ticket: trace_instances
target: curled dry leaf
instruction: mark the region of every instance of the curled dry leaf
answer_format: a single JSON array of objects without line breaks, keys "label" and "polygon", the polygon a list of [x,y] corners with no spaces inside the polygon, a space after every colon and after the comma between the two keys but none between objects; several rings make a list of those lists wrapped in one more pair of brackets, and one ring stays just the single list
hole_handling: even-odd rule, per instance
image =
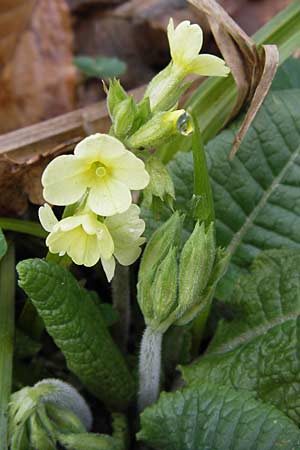
[{"label": "curled dry leaf", "polygon": [[244,120],[237,134],[230,157],[233,158],[237,151],[241,142],[253,120],[267,93],[277,70],[279,59],[278,51],[275,45],[264,45],[262,51],[257,48],[256,44],[239,26],[215,0],[187,0],[192,4],[196,6],[206,14],[213,34],[218,45],[226,61],[229,66],[237,88],[237,95],[234,107],[230,115],[227,119],[227,122],[237,115],[246,102],[249,102],[249,108]]},{"label": "curled dry leaf", "polygon": [[75,70],[72,64],[72,35],[69,12],[64,0],[2,0],[0,7],[0,132],[6,132],[68,111],[74,108],[75,80]]}]

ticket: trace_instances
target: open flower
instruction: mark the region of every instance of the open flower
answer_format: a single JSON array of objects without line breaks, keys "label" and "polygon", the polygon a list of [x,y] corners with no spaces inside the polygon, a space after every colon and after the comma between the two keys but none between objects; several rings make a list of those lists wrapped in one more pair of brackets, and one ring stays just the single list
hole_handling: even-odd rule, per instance
[{"label": "open flower", "polygon": [[84,212],[80,214],[68,217],[58,221],[49,205],[47,204],[39,208],[39,216],[42,226],[50,233],[46,239],[46,243],[51,253],[57,253],[61,256],[67,254],[76,264],[90,267],[94,265],[101,259],[102,262],[111,259],[114,249],[114,245],[113,240],[105,224],[97,220],[96,214],[89,212]]},{"label": "open flower", "polygon": [[112,136],[97,133],[82,140],[75,148],[74,155],[65,155],[59,156],[49,163],[42,176],[43,194],[46,201],[53,204],[63,206],[75,203],[88,191],[87,200],[87,206],[96,214],[103,216],[109,216],[126,211],[132,202],[130,190],[137,190],[145,188],[149,181],[149,176],[145,170],[144,163],[131,152],[127,150],[121,142]]},{"label": "open flower", "polygon": [[224,60],[213,55],[205,54],[199,55],[203,42],[203,35],[202,30],[199,25],[195,24],[190,25],[190,21],[182,21],[174,30],[174,24],[172,18],[171,18],[168,25],[168,37],[173,65],[182,70],[186,75],[191,74],[195,74],[207,76],[227,76],[229,72],[229,68],[225,64]]},{"label": "open flower", "polygon": [[118,214],[100,221],[96,214],[86,209],[74,215],[58,221],[49,205],[47,204],[39,208],[39,215],[40,221],[45,230],[50,233],[46,239],[46,243],[51,253],[57,253],[61,256],[66,254],[77,264],[89,267],[94,266],[100,259],[109,282],[113,278],[115,269],[115,257],[121,265],[127,266],[130,265],[137,260],[141,252],[140,246],[145,242],[145,238],[141,237],[146,225],[143,220],[139,218],[140,208],[136,205],[132,204],[126,212]]},{"label": "open flower", "polygon": [[145,242],[145,238],[141,236],[145,228],[145,224],[143,220],[139,218],[140,208],[133,203],[126,212],[109,217],[108,217],[103,221],[112,237],[114,244],[114,250],[113,255],[109,260],[101,261],[109,282],[113,278],[115,267],[115,257],[121,265],[126,266],[133,264],[138,258],[140,256],[141,250],[140,246]]},{"label": "open flower", "polygon": [[171,18],[168,25],[168,37],[171,55],[172,59],[169,65],[155,76],[149,84],[145,93],[145,98],[148,97],[150,102],[152,112],[163,111],[173,108],[182,94],[188,87],[190,83],[183,83],[184,79],[191,74],[196,74],[206,76],[220,76],[224,77],[228,75],[229,69],[225,64],[224,60],[213,55],[205,54],[199,55],[203,42],[203,34],[200,26],[196,24],[192,24],[188,21],[183,21],[175,28]]}]

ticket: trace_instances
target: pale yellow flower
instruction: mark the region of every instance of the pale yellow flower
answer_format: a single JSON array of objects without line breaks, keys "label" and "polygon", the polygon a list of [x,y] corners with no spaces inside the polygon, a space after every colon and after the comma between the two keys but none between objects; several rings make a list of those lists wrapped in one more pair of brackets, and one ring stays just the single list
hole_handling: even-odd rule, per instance
[{"label": "pale yellow flower", "polygon": [[168,37],[173,65],[182,70],[186,74],[195,74],[207,76],[227,76],[229,72],[229,68],[225,64],[224,60],[213,55],[206,54],[198,55],[203,45],[203,35],[202,30],[199,25],[190,23],[190,21],[182,21],[175,29],[174,26],[173,19],[171,18],[168,25]]},{"label": "pale yellow flower", "polygon": [[141,237],[146,225],[143,220],[139,218],[140,208],[136,205],[132,204],[126,212],[112,216],[100,221],[96,214],[86,209],[74,215],[58,221],[49,205],[47,204],[39,208],[39,216],[42,226],[50,233],[46,239],[46,243],[51,253],[57,253],[61,256],[66,254],[77,264],[89,267],[94,266],[100,259],[109,283],[114,275],[116,260],[122,265],[126,266],[130,265],[137,260],[141,252],[140,246],[145,242],[145,238]]},{"label": "pale yellow flower", "polygon": [[121,265],[126,266],[130,265],[137,260],[141,252],[140,246],[145,242],[145,238],[141,237],[142,234],[145,228],[145,224],[143,220],[139,218],[139,214],[140,210],[138,206],[133,203],[126,212],[109,217],[108,217],[103,221],[112,237],[114,244],[114,250],[112,258],[101,261],[109,281],[111,280],[114,274],[115,266],[115,258]]},{"label": "pale yellow flower", "polygon": [[113,240],[105,224],[101,222],[97,219],[97,215],[91,212],[83,212],[73,216],[68,217],[58,221],[49,205],[47,204],[39,208],[39,215],[40,221],[45,230],[50,233],[46,239],[46,243],[51,253],[57,253],[61,256],[66,254],[77,264],[89,267],[93,266],[101,259],[102,262],[111,259],[114,249],[114,245]]},{"label": "pale yellow flower", "polygon": [[203,34],[200,26],[196,24],[192,24],[188,21],[183,21],[175,28],[171,18],[168,25],[168,35],[171,57],[172,59],[169,65],[155,76],[151,81],[146,89],[145,96],[149,98],[152,112],[160,111],[164,111],[174,107],[182,94],[187,88],[190,83],[183,83],[186,77],[191,74],[196,74],[206,76],[220,76],[224,77],[228,75],[229,69],[226,65],[224,60],[213,55],[205,54],[199,55],[203,42]]},{"label": "pale yellow flower", "polygon": [[126,211],[129,207],[132,200],[130,190],[137,190],[145,188],[149,181],[149,176],[145,170],[144,163],[131,152],[127,150],[119,140],[109,135],[97,133],[82,140],[75,148],[74,155],[63,155],[56,158],[47,166],[42,176],[43,194],[46,201],[53,204],[63,206],[72,204],[80,200],[87,191],[87,206],[95,213],[102,216],[109,216]]}]

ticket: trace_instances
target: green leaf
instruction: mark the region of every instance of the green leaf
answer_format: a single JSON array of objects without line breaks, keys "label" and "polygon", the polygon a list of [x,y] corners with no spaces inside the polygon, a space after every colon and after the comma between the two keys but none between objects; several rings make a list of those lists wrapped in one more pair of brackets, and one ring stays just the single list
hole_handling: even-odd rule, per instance
[{"label": "green leaf", "polygon": [[86,56],[79,56],[74,58],[74,63],[87,77],[92,78],[110,78],[119,76],[123,74],[126,70],[126,63],[115,57],[98,56],[94,58]]},{"label": "green leaf", "polygon": [[163,393],[158,402],[144,411],[141,416],[142,429],[138,434],[138,439],[144,441],[157,449],[167,450],[295,450],[300,448],[300,433],[296,425],[289,419],[275,408],[253,399],[250,393],[239,392],[230,387],[218,386],[208,383],[195,385],[173,393]]},{"label": "green leaf", "polygon": [[284,64],[280,66],[272,83],[271,88],[273,90],[294,89],[292,88],[300,89],[300,60],[290,57]]},{"label": "green leaf", "polygon": [[[235,122],[232,127],[224,131],[207,145],[207,157],[215,204],[217,239],[218,245],[226,247],[233,254],[232,263],[239,268],[247,268],[253,259],[261,250],[286,247],[300,247],[300,203],[299,198],[300,178],[299,174],[300,134],[300,90],[275,91],[269,94],[247,134],[234,160],[229,161],[229,155],[239,122]],[[193,188],[193,165],[191,153],[180,153],[168,166],[176,191],[176,207],[189,214],[189,202]],[[144,209],[143,213],[147,223],[147,232],[148,236],[157,225],[150,212]],[[186,230],[191,231],[191,221],[186,221]],[[168,214],[166,208],[161,215],[162,222]]]},{"label": "green leaf", "polygon": [[44,321],[47,330],[63,353],[66,358],[69,369],[77,375],[89,390],[111,408],[120,409],[126,408],[134,395],[135,385],[124,359],[110,336],[99,309],[92,300],[89,292],[82,288],[68,270],[61,266],[38,259],[31,259],[20,262],[16,267],[19,274],[19,284],[30,298]]},{"label": "green leaf", "polygon": [[1,227],[0,230],[0,261],[6,253],[7,251],[7,244],[6,239],[3,233]]},{"label": "green leaf", "polygon": [[231,303],[235,319],[230,322],[220,322],[216,333],[205,355],[189,366],[182,368],[183,376],[189,383],[201,381],[210,381],[218,384],[229,385],[239,389],[252,391],[257,397],[266,402],[271,403],[281,410],[298,423],[300,423],[300,364],[299,347],[300,325],[300,251],[294,250],[274,250],[262,253],[253,264],[251,274],[242,275],[236,284],[234,294]]}]

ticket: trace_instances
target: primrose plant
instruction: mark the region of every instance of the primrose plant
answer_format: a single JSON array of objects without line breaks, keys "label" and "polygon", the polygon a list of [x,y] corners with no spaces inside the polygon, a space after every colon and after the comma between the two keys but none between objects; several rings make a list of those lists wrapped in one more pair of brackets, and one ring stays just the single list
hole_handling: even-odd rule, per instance
[{"label": "primrose plant", "polygon": [[[116,261],[123,266],[129,266],[140,257],[145,223],[140,217],[140,208],[132,202],[131,192],[145,189],[145,197],[157,197],[172,207],[174,188],[164,165],[151,152],[178,134],[189,135],[196,132],[193,120],[185,110],[177,108],[179,98],[191,83],[185,78],[192,74],[226,77],[230,71],[222,59],[212,55],[199,54],[203,41],[203,34],[200,27],[185,20],[175,28],[171,18],[168,27],[168,37],[172,59],[168,66],[151,80],[142,100],[138,103],[126,93],[118,80],[111,80],[107,91],[107,106],[112,122],[109,135],[97,133],[84,139],[76,146],[73,154],[59,156],[50,162],[42,175],[43,195],[47,203],[39,209],[40,224],[49,232],[46,242],[50,252],[62,256],[67,254],[75,264],[92,267],[100,260],[109,283],[114,276]],[[139,273],[138,299],[147,327],[142,342],[140,360],[140,409],[156,400],[159,390],[160,362],[160,351],[162,336],[172,324],[183,325],[191,321],[204,309],[208,307],[217,282],[225,270],[227,258],[223,251],[216,248],[214,223],[202,216],[196,217],[194,230],[180,251],[182,217],[176,212],[152,237],[145,250]],[[62,219],[57,219],[49,205],[66,206]],[[207,177],[205,159],[200,176]],[[199,139],[196,143],[196,152],[203,152]],[[195,186],[200,182],[195,178]],[[208,196],[208,192],[200,193]]]},{"label": "primrose plant", "polygon": [[[117,263],[127,267],[139,259],[144,241],[145,222],[140,217],[140,208],[132,201],[132,191],[143,191],[144,202],[157,211],[163,204],[172,211],[172,216],[152,236],[144,251],[138,277],[138,300],[146,325],[140,351],[139,409],[142,410],[157,399],[160,386],[161,346],[163,335],[171,325],[185,325],[201,315],[207,316],[216,285],[225,270],[228,258],[224,251],[216,247],[213,204],[203,147],[197,123],[184,109],[178,109],[179,100],[192,81],[186,81],[188,74],[227,77],[229,70],[223,60],[213,55],[199,55],[203,40],[201,28],[185,20],[175,28],[171,18],[168,27],[171,61],[149,84],[141,101],[137,103],[132,96],[128,95],[116,79],[111,80],[106,90],[108,111],[112,122],[109,134],[96,133],[83,139],[75,148],[74,153],[57,157],[49,163],[42,176],[43,194],[47,203],[39,209],[40,222],[48,234],[46,241],[50,254],[67,255],[75,264],[91,267],[101,262],[108,281],[113,279]],[[84,385],[110,407],[121,410],[128,406],[134,395],[135,384],[123,358],[114,345],[89,292],[78,285],[66,267],[43,261],[30,260],[21,262],[18,267],[20,283],[44,320],[45,326],[65,355],[70,368],[82,381]],[[190,207],[194,230],[184,241],[182,236],[183,215],[173,209],[174,186],[165,166],[153,152],[166,142],[170,142],[179,134],[192,137],[194,161],[194,193]],[[43,280],[54,280],[69,291],[64,299],[59,298],[60,288],[56,290],[54,284],[41,290],[36,285],[36,276]],[[61,219],[56,217],[50,205],[65,207]],[[76,354],[89,348],[90,353],[81,360]],[[81,329],[83,342],[77,339]],[[105,350],[99,349],[105,342]],[[69,321],[72,317],[77,325]],[[35,275],[30,272],[34,267]],[[103,375],[103,380],[96,380]]]}]

